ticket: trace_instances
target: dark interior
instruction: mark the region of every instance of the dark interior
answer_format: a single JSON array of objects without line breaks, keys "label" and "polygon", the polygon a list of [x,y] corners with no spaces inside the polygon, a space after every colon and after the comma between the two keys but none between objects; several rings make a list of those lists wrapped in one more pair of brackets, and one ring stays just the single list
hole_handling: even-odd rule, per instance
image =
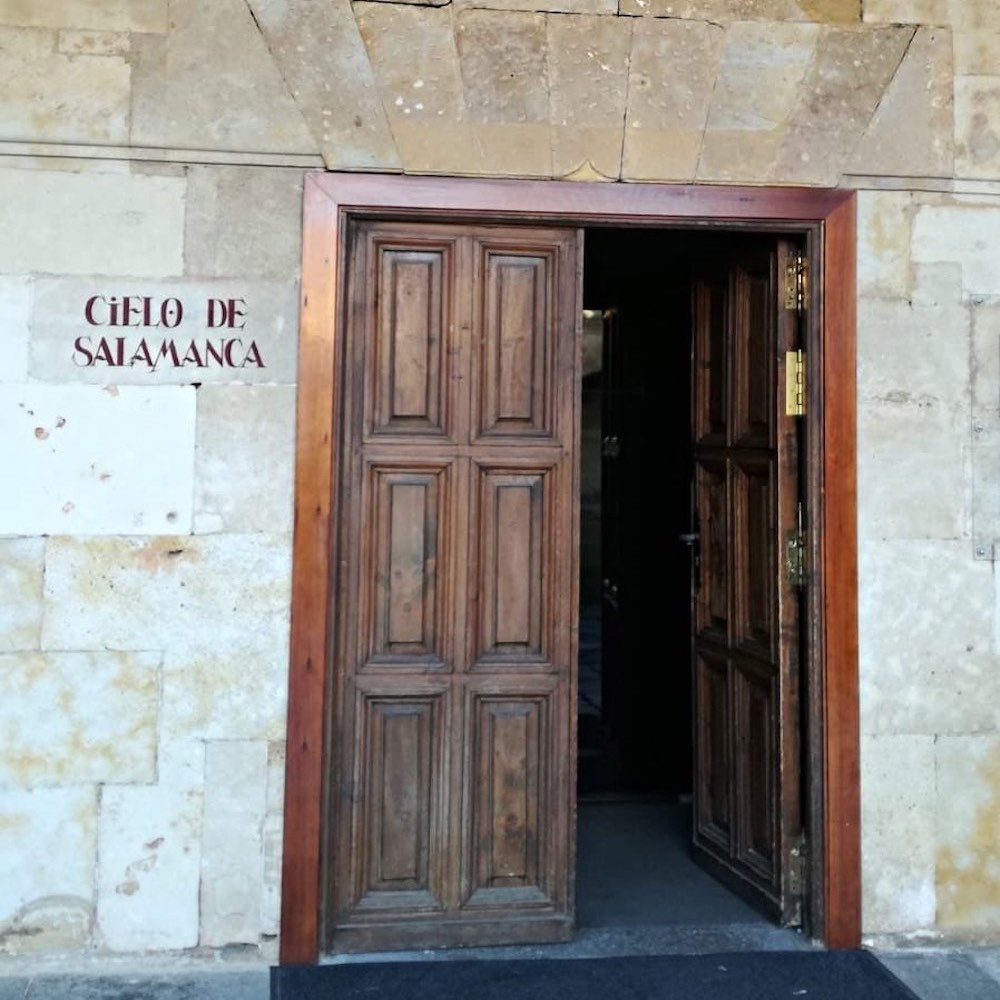
[{"label": "dark interior", "polygon": [[659,231],[595,229],[586,232],[584,278],[585,335],[582,422],[579,750],[578,792],[581,797],[652,795],[675,798],[691,792],[690,554],[679,537],[690,531],[690,320],[688,260],[707,234]]}]

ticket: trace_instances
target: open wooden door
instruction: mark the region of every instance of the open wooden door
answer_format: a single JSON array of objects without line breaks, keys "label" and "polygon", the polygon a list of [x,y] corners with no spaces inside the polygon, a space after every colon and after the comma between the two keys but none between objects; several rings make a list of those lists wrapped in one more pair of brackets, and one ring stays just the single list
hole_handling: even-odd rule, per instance
[{"label": "open wooden door", "polygon": [[760,236],[729,240],[709,264],[696,268],[692,299],[694,504],[700,555],[696,562],[692,609],[695,767],[693,840],[697,859],[786,926],[801,923],[803,886],[799,682],[799,597],[786,565],[786,545],[795,542],[799,516],[799,448],[795,416],[786,415],[785,352],[798,348],[796,308],[787,309],[781,294],[787,260],[795,258],[795,248],[787,241]]},{"label": "open wooden door", "polygon": [[347,311],[336,484],[340,517],[334,600],[334,669],[326,858],[327,947],[333,951],[557,940],[571,934],[577,583],[577,491],[579,440],[580,235],[576,230],[356,221],[348,229]]}]

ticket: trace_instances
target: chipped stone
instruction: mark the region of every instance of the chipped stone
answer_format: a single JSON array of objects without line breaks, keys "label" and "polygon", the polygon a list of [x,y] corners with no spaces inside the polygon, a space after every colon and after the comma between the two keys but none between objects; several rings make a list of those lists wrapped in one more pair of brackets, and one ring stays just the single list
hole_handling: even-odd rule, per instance
[{"label": "chipped stone", "polygon": [[[93,894],[93,873],[96,849],[96,790],[92,787],[75,788],[40,788],[32,789],[0,788],[0,953],[15,950],[18,935],[4,935],[14,924],[24,928],[37,926],[42,922],[31,920],[48,901],[76,900],[89,910]],[[31,864],[24,863],[24,844],[32,844]],[[48,927],[61,921],[45,921]]]},{"label": "chipped stone", "polygon": [[167,177],[0,168],[0,188],[4,193],[4,224],[0,232],[0,272],[19,274],[35,271],[51,274],[121,274],[162,277],[181,273],[185,183],[180,179]]},{"label": "chipped stone", "polygon": [[[271,168],[194,166],[189,171],[185,241],[185,266],[187,274],[210,277],[267,278],[296,284],[300,268],[301,250],[301,214],[303,175],[302,170]],[[294,333],[296,325],[293,318],[289,330]]]},{"label": "chipped stone", "polygon": [[[227,383],[295,383],[297,359],[298,288],[294,281],[267,281],[250,279],[163,281],[117,277],[100,279],[38,279],[35,284],[29,370],[30,377],[50,382],[152,386]],[[124,296],[130,297],[130,326],[110,326],[112,297],[121,309]],[[101,325],[89,325],[85,307],[96,292],[100,297],[90,312]],[[145,325],[148,301],[149,325]]]},{"label": "chipped stone", "polygon": [[931,927],[935,918],[935,776],[934,737],[919,735],[889,735],[861,738],[862,818],[862,926],[885,933]]},{"label": "chipped stone", "polygon": [[195,467],[195,530],[199,532],[208,517],[213,530],[233,532],[290,532],[292,527],[292,502],[294,494],[295,414],[296,391],[291,387],[206,387],[198,393],[196,462]]},{"label": "chipped stone", "polygon": [[186,742],[174,741],[169,757],[161,757],[158,770],[159,782],[153,786],[106,786],[102,792],[98,831],[97,904],[97,937],[103,947],[113,951],[142,951],[192,948],[199,943],[199,891],[204,760],[204,744],[194,740]]},{"label": "chipped stone", "polygon": [[622,178],[636,180],[691,180],[695,175],[712,91],[725,41],[725,32],[715,25],[677,20],[643,19],[635,24],[629,72],[628,97]]},{"label": "chipped stone", "polygon": [[156,653],[73,652],[23,653],[0,654],[0,731],[4,736],[0,749],[0,784],[16,787],[40,787],[91,782],[148,782],[154,778],[160,655]]},{"label": "chipped stone", "polygon": [[948,30],[920,28],[878,107],[849,167],[853,173],[904,175],[950,176],[953,169],[953,143],[952,44]]},{"label": "chipped stone", "polygon": [[249,4],[277,65],[329,169],[399,169],[400,163],[386,116],[378,96],[376,82],[349,0],[330,0],[322,5],[308,0],[249,0]]},{"label": "chipped stone", "polygon": [[218,948],[237,943],[257,944],[261,932],[262,854],[262,833],[265,817],[268,745],[258,741],[213,741],[206,744],[204,810],[201,861],[201,944]]},{"label": "chipped stone", "polygon": [[41,538],[0,538],[0,652],[39,650],[41,626],[44,611],[42,597],[42,590],[45,541]]},{"label": "chipped stone", "polygon": [[4,55],[5,91],[0,113],[0,140],[100,143],[122,143],[127,141],[130,88],[129,65],[118,55],[108,55],[92,59],[80,59],[54,51],[55,40],[49,31],[0,27],[0,50]]},{"label": "chipped stone", "polygon": [[0,465],[21,470],[21,485],[6,498],[2,530],[12,534],[153,534],[191,529],[195,424],[195,389],[163,386],[153,388],[123,387],[110,393],[95,386],[51,386],[34,384],[18,386],[0,386],[0,410],[4,432],[0,439]]},{"label": "chipped stone", "polygon": [[131,140],[136,145],[257,152],[315,153],[315,144],[270,55],[267,47],[244,0],[172,0],[170,7],[171,31],[165,42],[165,51],[157,46],[138,46],[133,57],[133,73],[142,94],[159,94],[160,100],[143,99],[134,106]]}]

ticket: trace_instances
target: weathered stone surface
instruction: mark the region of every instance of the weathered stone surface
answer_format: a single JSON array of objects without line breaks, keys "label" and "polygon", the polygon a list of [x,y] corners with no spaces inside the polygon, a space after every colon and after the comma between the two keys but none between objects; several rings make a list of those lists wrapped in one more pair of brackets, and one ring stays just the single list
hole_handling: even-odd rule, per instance
[{"label": "weathered stone surface", "polygon": [[697,173],[701,180],[763,180],[768,178],[784,134],[784,127],[796,108],[801,97],[801,83],[813,60],[820,30],[817,25],[804,23],[772,24],[744,22],[730,25],[726,34],[726,44],[713,93]]},{"label": "weathered stone surface", "polygon": [[908,192],[886,192],[862,191],[857,195],[858,217],[858,293],[864,297],[907,298],[911,288],[911,273],[910,250],[912,219],[915,209],[913,195]]},{"label": "weathered stone surface", "polygon": [[185,743],[174,742],[168,755],[160,755],[157,785],[148,787],[106,786],[102,791],[98,833],[97,904],[97,934],[100,945],[112,951],[140,951],[190,948],[198,944],[198,917],[204,760],[204,744],[193,740]]},{"label": "weathered stone surface", "polygon": [[859,21],[861,8],[860,0],[621,0],[620,9],[623,14],[718,21],[727,20],[812,21],[838,23]]},{"label": "weathered stone surface", "polygon": [[[35,650],[39,649],[41,624],[43,616],[42,590],[45,541],[41,538],[0,538],[0,652]],[[0,522],[0,532],[4,528]]]},{"label": "weathered stone surface", "polygon": [[937,922],[942,928],[983,932],[1000,926],[1000,738],[994,733],[940,737],[937,748],[937,778],[938,792],[936,806],[937,836]]},{"label": "weathered stone surface", "polygon": [[878,107],[849,167],[852,172],[866,174],[950,176],[954,165],[953,138],[953,65],[951,36],[946,29],[920,28],[917,33]]},{"label": "weathered stone surface", "polygon": [[919,208],[914,219],[912,259],[918,263],[957,263],[961,265],[963,291],[966,296],[1000,294],[1000,207],[989,208],[983,205],[927,205]]},{"label": "weathered stone surface", "polygon": [[0,786],[38,787],[96,782],[148,782],[154,778],[160,655],[156,653],[0,653]]},{"label": "weathered stone surface", "polygon": [[268,745],[268,759],[266,813],[263,829],[263,880],[261,910],[261,933],[265,935],[277,935],[280,927],[282,848],[286,755],[285,742],[273,742]]},{"label": "weathered stone surface", "polygon": [[872,734],[907,733],[933,734],[994,730],[1000,720],[1000,678],[996,677],[993,626],[994,587],[990,562],[973,560],[968,539],[950,540],[918,540],[866,541],[862,549],[860,615],[863,731]]},{"label": "weathered stone surface", "polygon": [[162,59],[154,46],[138,46],[133,58],[133,73],[141,94],[161,93],[161,101],[141,100],[134,105],[131,139],[137,145],[261,152],[312,153],[317,148],[278,71],[244,0],[172,0],[170,7],[171,29]]},{"label": "weathered stone surface", "polygon": [[985,178],[1000,178],[1000,76],[984,77],[958,77],[955,81],[956,175],[960,177]]},{"label": "weathered stone surface", "polygon": [[1,530],[11,534],[149,534],[191,530],[195,425],[195,389],[182,387],[131,388],[33,385],[0,386],[0,427],[0,466],[22,470],[20,487],[6,497]]},{"label": "weathered stone surface", "polygon": [[873,23],[943,25],[950,24],[950,0],[863,0],[863,21]]},{"label": "weathered stone surface", "polygon": [[27,380],[29,335],[32,292],[31,278],[23,276],[0,276],[0,342],[3,346],[4,362],[0,367],[0,383],[21,383]]},{"label": "weathered stone surface", "polygon": [[216,947],[237,943],[257,943],[261,933],[262,855],[262,836],[266,807],[268,744],[256,741],[211,741],[205,747],[205,783],[201,865],[200,909],[201,913],[201,944]]},{"label": "weathered stone surface", "polygon": [[866,933],[886,933],[933,926],[935,915],[935,874],[934,839],[935,782],[934,737],[900,735],[863,738],[861,744],[862,828],[862,924]]},{"label": "weathered stone surface", "polygon": [[58,32],[57,41],[57,51],[65,55],[118,56],[127,54],[129,50],[129,34],[125,32],[67,30]]},{"label": "weathered stone surface", "polygon": [[976,300],[972,308],[971,365],[972,410],[971,459],[971,497],[973,546],[995,551],[1000,544],[1000,474],[1000,410],[996,404],[1000,393],[1000,302],[994,300]]},{"label": "weathered stone surface", "polygon": [[[618,14],[618,0],[489,0],[488,5],[491,9],[514,11],[563,13],[579,15],[598,14]],[[481,0],[452,0],[457,10],[466,7],[482,7],[487,5]],[[406,2],[420,2],[420,0],[406,0]]]},{"label": "weathered stone surface", "polygon": [[[80,904],[89,910],[93,894],[93,876],[96,846],[96,790],[92,787],[77,788],[0,789],[0,954],[17,951],[25,938],[38,936],[33,933],[23,934],[24,929],[40,926],[41,920],[31,920],[31,910],[48,902],[74,909]],[[12,923],[22,929],[22,934],[9,934]],[[30,863],[26,863],[25,845],[30,845]],[[45,929],[51,929],[53,921],[48,920]]]},{"label": "weathered stone surface", "polygon": [[253,649],[272,650],[274,634],[286,635],[290,584],[290,540],[287,536],[258,534],[145,538],[50,538],[47,547],[45,591],[48,608],[43,628],[42,648],[109,649],[148,648],[190,653]]},{"label": "weathered stone surface", "polygon": [[[53,382],[148,386],[229,383],[295,383],[297,361],[298,289],[294,282],[249,279],[158,281],[120,277],[99,279],[37,279],[35,283],[29,370],[30,378]],[[124,296],[130,299],[130,326],[111,326],[113,298],[122,316]],[[86,313],[87,304],[95,294],[99,295],[90,312],[101,325],[89,325]],[[149,327],[145,323],[143,298],[149,300]],[[177,307],[170,300],[180,303],[179,321]]]},{"label": "weathered stone surface", "polygon": [[622,178],[636,180],[689,180],[695,176],[712,91],[725,41],[725,32],[716,25],[676,20],[640,20],[635,24],[629,72],[628,99]]},{"label": "weathered stone surface", "polygon": [[196,462],[195,467],[195,531],[256,532],[291,532],[294,488],[295,427],[295,391],[293,387],[206,387],[198,393]]},{"label": "weathered stone surface", "polygon": [[68,142],[121,143],[127,141],[130,89],[129,65],[119,56],[82,59],[55,52],[55,39],[50,31],[0,27],[0,52],[5,80],[4,99],[0,108],[0,139]]},{"label": "weathered stone surface", "polygon": [[492,10],[470,9],[458,15],[455,31],[467,111],[470,120],[478,123],[515,125],[548,122],[549,111],[546,17],[535,13],[507,13]]},{"label": "weathered stone surface", "polygon": [[954,33],[956,73],[962,75],[1000,76],[1000,8],[991,0],[951,0],[950,11]]},{"label": "weathered stone surface", "polygon": [[298,280],[301,257],[301,228],[303,173],[296,169],[204,166],[190,168],[189,173],[185,238],[185,270],[188,275],[212,277],[266,278],[292,283]]},{"label": "weathered stone surface", "polygon": [[256,21],[318,147],[329,169],[399,169],[400,164],[383,106],[379,100],[375,79],[348,0],[339,0],[317,3],[307,0],[248,0]]},{"label": "weathered stone surface", "polygon": [[[57,954],[79,951],[91,944],[94,920],[93,905],[89,899],[70,895],[58,894],[44,897],[25,905],[6,925],[0,922],[0,956],[14,956]],[[57,849],[65,850],[61,843]]]},{"label": "weathered stone surface", "polygon": [[381,102],[385,108],[404,170],[415,172],[479,173],[486,170],[471,127],[464,114],[464,97],[453,26],[452,9],[431,10],[383,3],[355,3],[354,9],[358,24],[378,85]]},{"label": "weathered stone surface", "polygon": [[5,193],[0,212],[0,272],[20,274],[35,271],[53,274],[122,274],[163,277],[181,273],[185,183],[181,178],[0,168],[0,189]]},{"label": "weathered stone surface", "polygon": [[0,0],[0,24],[52,28],[82,28],[99,30],[164,33],[168,30],[168,0],[46,0],[42,3],[35,0]]},{"label": "weathered stone surface", "polygon": [[621,171],[628,70],[634,22],[621,18],[577,16],[548,18],[548,60],[551,96],[551,119],[553,130],[553,172],[558,178],[570,174],[587,164],[604,177],[617,178]]}]

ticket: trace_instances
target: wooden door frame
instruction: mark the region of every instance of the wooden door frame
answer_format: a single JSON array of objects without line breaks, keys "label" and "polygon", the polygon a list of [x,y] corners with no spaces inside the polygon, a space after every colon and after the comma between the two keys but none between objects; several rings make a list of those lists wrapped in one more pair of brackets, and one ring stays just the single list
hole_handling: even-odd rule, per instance
[{"label": "wooden door frame", "polygon": [[312,964],[321,957],[324,787],[328,746],[328,681],[332,668],[331,607],[335,479],[334,452],[338,423],[334,380],[339,365],[344,237],[350,216],[443,221],[469,220],[584,226],[687,228],[709,226],[803,233],[813,260],[807,376],[809,388],[807,497],[812,501],[809,549],[813,559],[807,630],[809,634],[805,734],[812,885],[810,909],[812,935],[831,948],[858,947],[861,933],[860,806],[857,618],[856,441],[856,196],[840,190],[462,179],[317,172],[305,177],[297,419],[295,502],[280,952],[281,964]]}]

